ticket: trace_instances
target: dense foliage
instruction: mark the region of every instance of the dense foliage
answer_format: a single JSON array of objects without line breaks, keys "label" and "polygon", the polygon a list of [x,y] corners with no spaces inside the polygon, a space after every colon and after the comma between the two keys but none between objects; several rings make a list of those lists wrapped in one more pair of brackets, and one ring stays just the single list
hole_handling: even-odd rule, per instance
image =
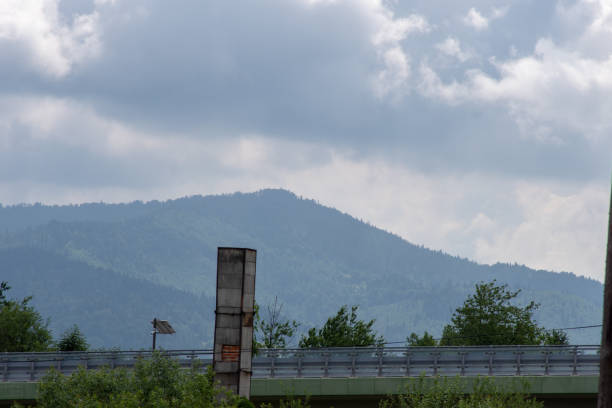
[{"label": "dense foliage", "polygon": [[419,347],[428,346],[426,347],[432,346],[436,346],[438,343],[434,337],[425,330],[423,336],[418,336],[415,332],[411,333],[407,340],[407,346],[415,346]]},{"label": "dense foliage", "polygon": [[26,352],[47,351],[51,345],[52,341],[51,333],[48,329],[48,322],[45,322],[38,311],[29,304],[31,297],[27,297],[20,301],[14,300],[6,300],[6,296],[5,292],[10,289],[6,282],[1,282],[0,287],[0,352]]},{"label": "dense foliage", "polygon": [[440,345],[537,345],[542,343],[555,344],[567,344],[567,338],[562,332],[556,331],[548,333],[536,323],[533,317],[535,310],[540,306],[532,301],[524,306],[518,306],[512,302],[516,299],[521,290],[511,291],[506,284],[499,284],[495,281],[476,284],[474,293],[466,298],[462,306],[458,307],[451,318],[451,323],[445,326]]},{"label": "dense foliage", "polygon": [[557,329],[552,329],[550,330],[544,330],[541,338],[541,342],[545,345],[569,345],[569,339],[567,334],[565,331]]},{"label": "dense foliage", "polygon": [[10,286],[8,286],[8,283],[4,281],[3,281],[1,282],[0,283],[0,305],[5,304],[6,302],[6,296],[5,292],[9,290],[10,288]]},{"label": "dense foliage", "polygon": [[[244,246],[258,249],[256,298],[263,305],[271,303],[276,295],[285,306],[283,313],[302,323],[299,329],[319,326],[344,303],[359,304],[363,319],[377,318],[374,328],[392,342],[404,339],[408,333],[428,331],[439,338],[452,312],[471,292],[476,282],[494,279],[508,283],[510,289],[525,288],[515,300],[525,305],[529,299],[542,305],[533,315],[544,327],[566,327],[592,324],[602,312],[602,283],[565,273],[551,273],[508,264],[482,265],[415,245],[340,212],[281,190],[267,190],[258,193],[186,198],[162,202],[119,204],[90,204],[74,206],[22,206],[0,207],[0,257],[2,280],[8,280],[23,296],[34,295],[33,306],[53,318],[49,327],[58,334],[76,322],[94,347],[113,346],[140,348],[150,343],[148,323],[154,314],[172,322],[178,334],[160,339],[165,347],[210,347],[212,337],[217,246]],[[598,328],[570,332],[574,343],[596,343],[601,339]]]},{"label": "dense foliage", "polygon": [[378,335],[373,329],[374,320],[364,321],[357,318],[357,314],[358,306],[352,306],[349,313],[345,304],[339,310],[335,316],[329,318],[321,329],[312,328],[308,330],[307,334],[300,339],[299,346],[303,348],[330,347],[346,347],[369,346],[382,345],[384,341],[383,337]]},{"label": "dense foliage", "polygon": [[89,345],[85,337],[81,332],[77,325],[74,325],[73,327],[65,331],[62,335],[60,339],[57,344],[57,349],[60,351],[88,351]]},{"label": "dense foliage", "polygon": [[93,407],[121,408],[231,408],[248,407],[239,398],[215,385],[214,376],[211,369],[204,375],[196,366],[190,370],[181,370],[177,362],[156,352],[152,358],[140,360],[131,372],[122,368],[93,370],[80,369],[68,377],[53,370],[42,379],[39,390],[38,408],[70,408]]},{"label": "dense foliage", "polygon": [[467,384],[465,379],[457,378],[438,378],[426,379],[422,377],[416,379],[399,394],[388,397],[379,404],[379,408],[542,408],[543,404],[528,395],[525,383],[518,382],[509,388],[499,387],[491,378],[476,379],[472,385]]}]

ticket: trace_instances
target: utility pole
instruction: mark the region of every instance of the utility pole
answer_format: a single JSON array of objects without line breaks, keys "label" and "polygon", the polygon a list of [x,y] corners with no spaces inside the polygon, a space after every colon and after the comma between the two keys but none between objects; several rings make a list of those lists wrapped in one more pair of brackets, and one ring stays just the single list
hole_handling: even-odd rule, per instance
[{"label": "utility pole", "polygon": [[604,303],[603,324],[601,345],[600,358],[600,372],[599,383],[598,408],[612,408],[612,191],[611,193],[607,244],[606,267],[604,289]]}]

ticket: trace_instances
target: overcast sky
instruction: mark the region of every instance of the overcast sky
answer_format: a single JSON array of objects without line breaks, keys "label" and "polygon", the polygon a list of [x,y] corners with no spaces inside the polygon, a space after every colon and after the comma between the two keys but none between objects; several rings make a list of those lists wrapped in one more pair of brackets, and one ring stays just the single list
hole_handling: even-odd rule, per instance
[{"label": "overcast sky", "polygon": [[0,202],[5,205],[25,202],[62,203],[163,199],[280,187],[344,211],[419,244],[486,263],[513,262],[556,271],[568,271],[602,280],[612,164],[612,0],[240,0],[1,0],[0,5]]}]

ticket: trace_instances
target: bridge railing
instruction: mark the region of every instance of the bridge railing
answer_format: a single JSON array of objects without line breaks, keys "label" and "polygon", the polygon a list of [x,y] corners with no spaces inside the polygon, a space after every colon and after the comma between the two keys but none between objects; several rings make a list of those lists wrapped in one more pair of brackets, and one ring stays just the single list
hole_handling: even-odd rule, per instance
[{"label": "bridge railing", "polygon": [[599,346],[580,346],[533,346],[449,347],[343,348],[323,349],[277,349],[261,350],[259,354],[253,361],[253,376],[274,378],[325,377],[381,377],[430,376],[480,376],[484,375],[505,376],[562,375],[560,376],[599,375]]},{"label": "bridge railing", "polygon": [[[100,351],[96,352],[48,352],[26,353],[0,353],[0,381],[7,382],[38,381],[52,368],[68,376],[80,367],[87,369],[98,369],[103,367],[116,368],[122,367],[127,368],[133,368],[137,361],[142,358],[148,358],[152,355],[150,351]],[[181,367],[191,367],[196,361],[203,369],[212,363],[212,350],[169,350],[162,353],[176,360]]]},{"label": "bridge railing", "polygon": [[[304,349],[261,349],[253,360],[253,377],[261,378],[376,377],[436,376],[477,376],[482,375],[505,376],[578,376],[599,375],[599,346],[569,346],[412,347],[356,348]],[[150,357],[151,351],[105,351],[101,352],[8,353],[0,353],[0,381],[39,381],[51,367],[65,374],[70,374],[80,367],[88,369],[123,367],[132,368],[139,359]],[[203,371],[212,362],[212,350],[167,350],[165,354],[177,360],[182,367],[190,367],[197,361]]]}]

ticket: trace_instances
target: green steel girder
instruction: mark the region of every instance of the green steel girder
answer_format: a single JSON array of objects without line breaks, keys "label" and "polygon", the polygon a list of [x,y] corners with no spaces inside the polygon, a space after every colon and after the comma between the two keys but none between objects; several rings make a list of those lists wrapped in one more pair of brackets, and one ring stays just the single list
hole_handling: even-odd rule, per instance
[{"label": "green steel girder", "polygon": [[[260,378],[252,379],[251,388],[251,396],[256,398],[281,397],[286,395],[318,397],[323,396],[337,397],[376,396],[383,396],[397,393],[414,383],[419,378],[409,377],[380,377],[378,378],[298,378],[288,379]],[[540,377],[491,377],[495,383],[506,389],[515,386],[520,387],[522,380],[529,384],[528,392],[536,396],[595,396],[598,391],[598,376],[542,376]],[[38,383],[30,382],[14,383],[0,382],[0,401],[25,400],[36,400]],[[475,377],[460,377],[467,394],[471,388]],[[424,379],[426,386],[434,380],[431,376]]]},{"label": "green steel girder", "polygon": [[[290,395],[299,396],[381,396],[399,393],[420,379],[412,377],[379,377],[377,378],[324,378],[264,379],[260,378],[252,379],[251,388],[251,396],[256,397],[266,397]],[[522,390],[521,385],[523,381],[527,383],[529,393],[535,395],[571,395],[580,396],[595,395],[598,391],[598,376],[543,376],[535,377],[491,377],[494,382],[505,389],[513,388]],[[466,393],[470,392],[476,377],[459,377]],[[426,386],[435,380],[431,377],[422,378]]]}]

